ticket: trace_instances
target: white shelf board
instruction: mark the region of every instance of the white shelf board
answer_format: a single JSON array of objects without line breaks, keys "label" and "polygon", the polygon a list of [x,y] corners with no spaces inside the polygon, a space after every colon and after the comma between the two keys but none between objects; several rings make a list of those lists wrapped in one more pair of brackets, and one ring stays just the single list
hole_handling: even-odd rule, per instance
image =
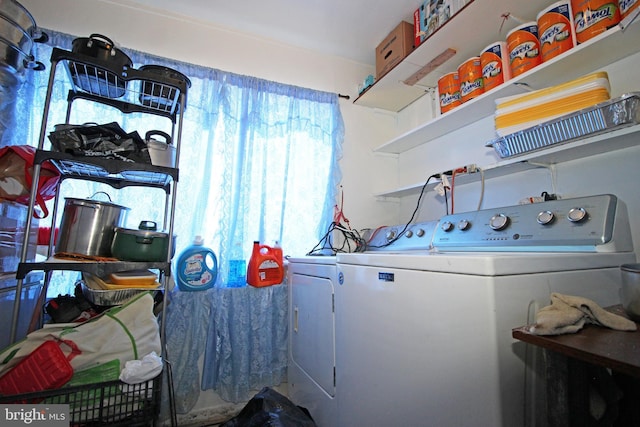
[{"label": "white shelf board", "polygon": [[[488,179],[520,172],[545,165],[551,165],[579,159],[640,145],[640,125],[636,125],[566,143],[553,145],[537,151],[501,160],[484,168],[485,179]],[[425,183],[422,182],[374,194],[379,198],[396,198],[418,194]],[[456,182],[461,184],[479,181],[481,177],[480,173],[456,175]],[[431,189],[436,183],[428,185]]]},{"label": "white shelf board", "polygon": [[[379,193],[374,194],[374,197],[383,199],[386,198],[398,198],[411,195],[418,194],[421,190],[424,185],[424,182],[413,184],[387,191],[383,191]],[[432,188],[441,181],[436,179],[429,184],[427,188]]]},{"label": "white shelf board", "polygon": [[[488,179],[509,174],[520,172],[537,167],[526,162],[515,162],[510,164],[506,164],[499,167],[492,166],[484,169],[485,179]],[[413,184],[387,191],[383,191],[373,195],[377,198],[399,198],[414,195],[418,195],[424,185],[424,182]],[[481,180],[481,173],[477,173],[456,175],[456,184],[460,185]],[[432,190],[441,180],[433,180],[427,187],[426,191]]]},{"label": "white shelf board", "polygon": [[504,84],[491,91],[471,100],[457,108],[428,121],[374,149],[375,152],[399,154],[426,143],[434,139],[466,126],[490,115],[495,109],[495,102],[497,98],[519,94],[527,92],[522,86],[515,84]]},{"label": "white shelf board", "polygon": [[378,147],[373,151],[399,154],[493,114],[496,99],[521,93],[529,88],[535,90],[566,82],[592,72],[640,51],[640,17],[623,30],[621,26],[617,26],[557,57],[505,83],[486,93],[399,136]]},{"label": "white shelf board", "polygon": [[[519,25],[515,19],[504,19],[501,15],[510,13],[519,19],[534,21],[540,11],[554,2],[553,0],[536,1],[520,0],[473,0],[436,31],[398,65],[377,81],[354,101],[355,104],[397,112],[425,94],[419,87],[436,88],[438,78],[447,73],[456,70],[461,63],[474,56],[479,56],[482,50],[490,44],[498,40],[506,40],[507,32]],[[414,86],[407,86],[403,82],[424,66],[434,60],[447,48],[455,49],[456,54],[421,80]]]},{"label": "white shelf board", "polygon": [[395,112],[399,111],[416,100],[422,97],[426,92],[425,88],[418,86],[411,86],[404,84],[402,80],[392,80],[400,76],[409,76],[418,71],[421,67],[405,61],[399,64],[389,73],[383,77],[359,96],[354,102],[355,104],[367,107],[376,108]]}]

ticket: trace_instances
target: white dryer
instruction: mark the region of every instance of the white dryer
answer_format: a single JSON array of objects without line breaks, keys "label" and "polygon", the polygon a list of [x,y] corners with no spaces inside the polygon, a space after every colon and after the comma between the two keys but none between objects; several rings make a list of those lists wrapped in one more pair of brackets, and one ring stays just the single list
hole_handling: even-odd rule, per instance
[{"label": "white dryer", "polygon": [[334,294],[336,283],[336,256],[306,256],[297,258],[293,257],[288,258],[289,320],[289,348],[288,381],[289,398],[296,404],[307,408],[318,427],[335,427],[337,423],[337,412],[335,374],[335,331]]},{"label": "white dryer", "polygon": [[[548,304],[552,291],[587,297],[604,306],[619,303],[620,265],[635,260],[625,205],[614,196],[602,195],[458,214],[443,217],[433,233],[433,247],[403,251],[382,251],[337,255],[338,285],[336,291],[336,377],[339,427],[362,425],[369,427],[387,427],[391,425],[449,427],[518,427],[537,424],[543,411],[543,385],[537,381],[538,354],[525,344],[511,338],[511,329],[531,322],[537,309]],[[383,237],[391,237],[394,231],[389,229]],[[415,239],[413,234],[400,239]]]}]

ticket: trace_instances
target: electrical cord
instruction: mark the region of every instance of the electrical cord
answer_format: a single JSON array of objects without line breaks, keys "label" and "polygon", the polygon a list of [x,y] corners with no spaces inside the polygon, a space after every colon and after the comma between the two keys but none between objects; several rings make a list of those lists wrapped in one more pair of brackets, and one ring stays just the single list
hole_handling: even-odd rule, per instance
[{"label": "electrical cord", "polygon": [[478,170],[481,175],[481,181],[480,195],[477,208],[478,212],[480,210],[482,205],[484,196],[485,188],[485,178],[484,169],[480,168],[478,168]]},{"label": "electrical cord", "polygon": [[451,214],[455,213],[454,212],[454,197],[455,179],[456,175],[460,173],[463,173],[467,170],[464,168],[459,168],[454,170],[452,174],[451,187]]},{"label": "electrical cord", "polygon": [[[419,197],[414,210],[410,218],[401,231],[392,239],[382,245],[372,246],[368,246],[371,248],[383,248],[389,246],[403,236],[409,226],[413,221],[419,209],[422,198],[425,192],[426,187],[433,178],[438,178],[439,174],[434,174],[429,177],[424,184],[421,189]],[[445,195],[445,201],[446,199],[446,193]]]},{"label": "electrical cord", "polygon": [[[342,208],[336,207],[336,211],[334,215],[334,220],[330,225],[327,231],[317,244],[306,254],[307,256],[316,255],[326,255],[326,250],[331,250],[332,254],[341,253],[363,252],[368,248],[383,248],[390,245],[404,235],[410,225],[414,220],[419,208],[427,186],[432,179],[440,177],[438,173],[428,177],[421,189],[416,206],[410,218],[401,231],[394,238],[382,245],[374,246],[369,246],[367,241],[363,238],[357,230],[353,230],[349,225],[346,227],[338,221],[343,218],[347,224],[350,224],[343,213]],[[334,231],[338,231],[342,234],[343,240],[342,245],[338,247],[333,245],[331,237]],[[372,234],[369,240],[370,242],[373,237],[382,227],[378,227]],[[445,202],[448,206],[446,192],[445,188]]]},{"label": "electrical cord", "polygon": [[[454,208],[454,198],[455,178],[457,174],[464,173],[469,173],[468,168],[459,168],[452,171],[451,186],[450,190],[451,198],[451,214],[455,213]],[[475,170],[480,173],[481,178],[480,181],[480,194],[478,203],[477,210],[480,210],[482,205],[484,196],[485,188],[485,177],[484,170],[481,168],[475,167]],[[445,202],[446,200],[446,191],[447,187],[444,187],[445,193]],[[448,206],[447,208],[447,214],[449,213]]]},{"label": "electrical cord", "polygon": [[[369,244],[378,231],[384,227],[379,227],[373,231],[368,242],[363,238],[357,230],[351,229],[349,221],[344,215],[342,207],[345,198],[342,195],[341,206],[335,205],[334,220],[330,225],[327,231],[317,244],[305,255],[326,255],[327,250],[331,250],[332,254],[341,253],[363,252],[369,248],[379,249],[389,246],[403,236],[414,220],[418,211],[426,189],[430,181],[435,178],[440,178],[442,174],[433,174],[426,180],[421,189],[416,206],[410,218],[399,233],[392,239],[381,245],[374,246]],[[449,215],[449,196],[451,199],[451,214],[454,214],[454,197],[455,175],[466,172],[466,168],[458,168],[452,172],[451,187],[443,186],[443,193],[445,204],[445,215]],[[477,209],[480,209],[483,201],[485,182],[484,169],[477,168],[481,175],[481,185],[480,196]],[[339,247],[333,245],[331,237],[334,231],[341,233],[343,242]],[[346,226],[342,224],[343,220],[346,224]]]},{"label": "electrical cord", "polygon": [[[333,254],[340,253],[363,252],[366,248],[366,243],[365,239],[361,237],[358,231],[350,229],[339,223],[332,222],[324,236],[320,240],[306,255],[308,256],[315,255],[326,255],[326,252],[329,248]],[[341,246],[337,247],[333,245],[331,236],[334,231],[338,231],[342,234],[343,240]]]},{"label": "electrical cord", "polygon": [[[334,207],[334,215],[333,220],[327,231],[313,249],[306,254],[307,256],[314,255],[326,255],[327,250],[331,250],[331,255],[338,253],[363,252],[366,248],[366,241],[362,237],[357,230],[352,230],[348,219],[344,214],[344,192],[341,195],[340,207],[337,203]],[[334,246],[332,240],[332,236],[335,231],[342,233],[342,244],[338,247]]]},{"label": "electrical cord", "polygon": [[443,194],[445,202],[445,215],[448,215],[449,213],[449,206],[447,192],[448,187],[443,187]]}]

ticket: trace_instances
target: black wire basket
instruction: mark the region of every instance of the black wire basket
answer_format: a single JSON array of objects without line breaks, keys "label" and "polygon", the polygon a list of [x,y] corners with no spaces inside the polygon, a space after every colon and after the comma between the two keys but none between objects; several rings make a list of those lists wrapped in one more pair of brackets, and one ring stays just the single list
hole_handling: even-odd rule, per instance
[{"label": "black wire basket", "polygon": [[162,373],[153,379],[146,382],[130,385],[118,380],[77,386],[65,387],[58,389],[14,395],[6,395],[0,396],[0,404],[69,404],[69,412],[70,426],[147,426],[155,424],[159,412]]}]

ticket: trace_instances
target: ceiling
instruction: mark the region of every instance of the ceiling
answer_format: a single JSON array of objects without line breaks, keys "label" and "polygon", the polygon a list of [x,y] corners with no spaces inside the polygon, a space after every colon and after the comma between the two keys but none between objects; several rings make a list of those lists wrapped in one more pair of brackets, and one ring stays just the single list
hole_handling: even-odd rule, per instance
[{"label": "ceiling", "polygon": [[375,65],[375,48],[397,25],[402,20],[412,22],[413,11],[419,6],[422,0],[223,0],[129,0],[130,3],[191,18],[231,30],[246,33],[322,53],[334,55],[350,59],[360,63]]}]

